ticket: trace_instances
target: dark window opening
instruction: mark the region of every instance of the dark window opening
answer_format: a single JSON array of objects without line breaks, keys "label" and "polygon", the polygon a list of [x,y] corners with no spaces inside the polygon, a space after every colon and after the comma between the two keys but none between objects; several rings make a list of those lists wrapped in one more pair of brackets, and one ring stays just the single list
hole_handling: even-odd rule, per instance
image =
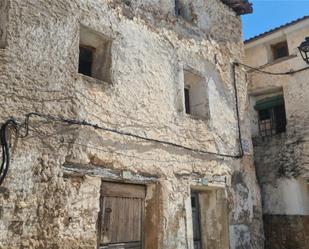
[{"label": "dark window opening", "polygon": [[91,47],[81,46],[79,48],[80,52],[79,53],[79,65],[78,72],[87,76],[92,76],[92,71],[93,57],[94,51],[95,49]]},{"label": "dark window opening", "polygon": [[183,0],[175,0],[175,14],[177,17],[181,17],[188,22],[192,23],[194,21],[193,14],[193,9],[192,4],[189,3]]},{"label": "dark window opening", "polygon": [[265,100],[259,101],[255,107],[258,112],[259,122],[259,128],[260,136],[264,137],[273,135],[285,132],[286,130],[286,115],[284,103],[283,96],[274,96],[276,97],[269,98]]},{"label": "dark window opening", "polygon": [[189,114],[192,118],[197,119],[201,119],[206,120],[209,116],[209,107],[208,88],[207,83],[204,77],[200,74],[195,72],[191,70],[184,70],[184,82],[183,103],[183,107],[182,109],[184,113]]},{"label": "dark window opening", "polygon": [[84,26],[80,26],[79,56],[78,67],[78,73],[82,74],[106,83],[112,83],[112,69],[111,71],[112,63],[112,50],[111,52],[112,45],[112,41],[103,35]]},{"label": "dark window opening", "polygon": [[190,92],[188,88],[186,88],[184,89],[185,99],[185,113],[189,114],[191,113],[190,108]]},{"label": "dark window opening", "polygon": [[285,41],[286,42],[281,42],[272,46],[273,56],[274,60],[284,57],[288,56],[289,55],[288,46],[287,42]]},{"label": "dark window opening", "polygon": [[180,15],[180,4],[179,0],[175,0],[175,15],[178,16]]},{"label": "dark window opening", "polygon": [[200,213],[199,204],[198,193],[194,192],[192,192],[191,195],[191,202],[192,214],[193,232],[194,245],[194,249],[202,249],[201,229],[200,220]]}]

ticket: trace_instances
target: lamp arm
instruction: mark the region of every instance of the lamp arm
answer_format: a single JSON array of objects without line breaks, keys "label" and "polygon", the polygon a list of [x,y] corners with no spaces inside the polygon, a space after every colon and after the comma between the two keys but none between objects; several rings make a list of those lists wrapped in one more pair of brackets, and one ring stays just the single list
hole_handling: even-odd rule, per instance
[{"label": "lamp arm", "polygon": [[298,48],[303,60],[308,64],[309,64],[309,60],[308,55],[306,52],[302,51],[302,50],[299,46]]}]

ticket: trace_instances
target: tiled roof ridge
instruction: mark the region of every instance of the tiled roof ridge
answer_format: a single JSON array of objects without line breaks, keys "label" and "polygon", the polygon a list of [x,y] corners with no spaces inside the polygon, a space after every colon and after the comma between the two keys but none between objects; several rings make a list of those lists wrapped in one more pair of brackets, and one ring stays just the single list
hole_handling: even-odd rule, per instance
[{"label": "tiled roof ridge", "polygon": [[255,36],[248,39],[244,41],[244,43],[248,43],[259,39],[271,34],[284,28],[286,28],[293,25],[298,23],[307,19],[309,19],[309,15],[306,15],[302,17],[292,21],[284,24],[275,28],[269,30]]}]

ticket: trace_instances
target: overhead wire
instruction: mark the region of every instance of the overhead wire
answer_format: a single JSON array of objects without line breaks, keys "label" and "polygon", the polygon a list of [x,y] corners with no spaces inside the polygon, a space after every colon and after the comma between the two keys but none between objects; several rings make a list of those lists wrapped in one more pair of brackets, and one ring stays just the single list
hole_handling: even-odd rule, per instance
[{"label": "overhead wire", "polygon": [[85,120],[68,119],[66,118],[53,116],[51,115],[34,112],[31,112],[26,115],[24,126],[25,128],[25,134],[22,136],[24,137],[28,136],[29,132],[29,126],[30,118],[35,116],[51,121],[64,123],[69,125],[73,125],[86,126],[91,127],[97,130],[102,130],[102,131],[114,133],[120,135],[142,140],[161,144],[171,146],[190,151],[203,154],[206,154],[219,156],[233,158],[241,158],[243,154],[233,155],[227,154],[208,151],[203,149],[199,149],[193,148],[176,143],[168,141],[151,138],[135,134],[125,131],[119,130],[112,128],[101,126],[92,123]]},{"label": "overhead wire", "polygon": [[200,154],[217,156],[225,158],[229,158],[240,159],[244,156],[244,152],[242,143],[242,139],[240,123],[240,118],[237,87],[236,76],[236,66],[241,65],[238,63],[233,63],[232,70],[233,68],[233,80],[235,99],[235,106],[236,110],[237,122],[239,150],[239,154],[229,154],[212,151],[210,151],[203,149],[193,148],[180,144],[174,142],[151,138],[132,133],[130,132],[104,126],[101,126],[97,124],[83,120],[71,119],[58,116],[54,116],[47,114],[36,112],[31,112],[25,115],[25,120],[22,124],[18,124],[14,119],[10,119],[5,122],[1,127],[1,131],[0,136],[1,136],[2,158],[2,164],[0,170],[0,185],[1,185],[8,172],[10,161],[10,149],[7,140],[8,127],[12,126],[17,132],[22,129],[25,129],[25,133],[19,137],[26,138],[29,134],[29,125],[31,117],[38,117],[46,120],[52,122],[60,122],[68,125],[92,127],[94,129],[112,133],[145,141],[153,143],[156,143],[181,149]]},{"label": "overhead wire", "polygon": [[3,182],[8,172],[10,164],[10,150],[8,140],[9,133],[11,126],[15,131],[17,134],[17,129],[18,125],[14,118],[10,118],[1,126],[0,133],[1,144],[2,154],[2,162],[0,168],[0,187]]},{"label": "overhead wire", "polygon": [[[75,141],[66,141],[64,137],[58,138],[58,133],[47,134],[43,132],[38,131],[38,130],[33,128],[29,128],[30,131],[37,134],[40,139],[46,138],[50,139],[54,139],[55,142],[59,142],[59,143],[73,146],[75,145],[89,149],[98,151],[100,152],[111,153],[116,155],[134,159],[137,159],[143,161],[151,161],[161,163],[174,163],[178,162],[185,163],[196,163],[204,160],[201,158],[193,160],[164,160],[156,158],[151,158],[147,157],[147,158],[142,157],[131,154],[130,155],[128,154],[117,151],[112,151],[106,148],[106,146],[102,146],[97,144],[88,144],[90,143],[85,144]],[[33,136],[29,138],[33,138],[38,136]]]},{"label": "overhead wire", "polygon": [[296,73],[304,71],[309,69],[309,67],[305,67],[297,70],[292,70],[284,72],[272,72],[263,70],[259,68],[255,67],[242,63],[238,62],[234,62],[233,64],[237,66],[242,66],[251,70],[261,73],[271,75],[292,75]]}]

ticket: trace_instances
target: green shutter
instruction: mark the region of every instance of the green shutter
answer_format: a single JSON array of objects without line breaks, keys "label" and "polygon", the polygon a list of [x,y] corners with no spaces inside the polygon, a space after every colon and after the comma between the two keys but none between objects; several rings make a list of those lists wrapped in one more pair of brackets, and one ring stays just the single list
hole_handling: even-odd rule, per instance
[{"label": "green shutter", "polygon": [[275,96],[267,98],[257,101],[255,106],[255,110],[261,110],[268,109],[275,106],[284,105],[284,100],[283,95],[278,95],[280,96]]}]

